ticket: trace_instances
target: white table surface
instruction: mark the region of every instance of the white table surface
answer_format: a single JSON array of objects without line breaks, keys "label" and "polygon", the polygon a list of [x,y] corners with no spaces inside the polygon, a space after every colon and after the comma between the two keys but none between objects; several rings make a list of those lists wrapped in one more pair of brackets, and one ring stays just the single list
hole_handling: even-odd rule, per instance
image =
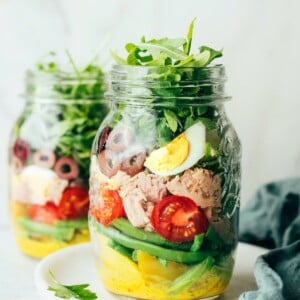
[{"label": "white table surface", "polygon": [[[1,240],[0,249],[0,300],[13,300],[17,299],[28,300],[38,300],[40,298],[34,285],[34,281],[33,276],[35,268],[39,261],[38,259],[34,259],[22,254],[15,243],[11,230],[9,226],[0,226],[0,242]],[[257,256],[261,254],[261,250],[257,248],[252,250],[247,253],[247,257],[238,255],[238,264],[253,265]],[[233,281],[236,275],[240,278],[245,277],[252,288],[255,288],[255,281],[251,270],[249,270],[244,274],[234,274]],[[223,299],[223,296],[218,299]]]}]

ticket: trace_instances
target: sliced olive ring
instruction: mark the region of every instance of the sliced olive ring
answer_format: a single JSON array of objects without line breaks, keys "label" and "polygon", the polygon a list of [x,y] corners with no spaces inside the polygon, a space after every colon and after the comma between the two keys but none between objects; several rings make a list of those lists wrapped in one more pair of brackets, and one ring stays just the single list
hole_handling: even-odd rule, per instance
[{"label": "sliced olive ring", "polygon": [[27,160],[30,150],[29,146],[26,141],[23,140],[18,138],[15,142],[13,146],[12,151],[14,155],[15,156],[23,162],[24,162]]},{"label": "sliced olive ring", "polygon": [[54,152],[52,150],[48,149],[39,149],[41,150],[37,150],[33,155],[33,160],[36,165],[47,168],[52,168],[54,165],[56,160],[56,156]]},{"label": "sliced olive ring", "polygon": [[79,174],[79,169],[77,164],[72,158],[68,157],[61,157],[56,163],[54,169],[54,170],[60,178],[69,180],[77,178]]},{"label": "sliced olive ring", "polygon": [[109,127],[105,127],[101,133],[99,140],[98,150],[97,153],[102,152],[100,151],[104,150],[108,137],[111,131],[111,128]]},{"label": "sliced olive ring", "polygon": [[106,141],[106,147],[116,152],[121,152],[125,150],[131,143],[133,139],[133,135],[132,130],[127,127],[120,126],[116,126],[110,133]]},{"label": "sliced olive ring", "polygon": [[128,175],[133,176],[140,172],[143,168],[145,159],[146,159],[146,154],[147,153],[143,152],[134,155],[122,161],[121,168],[119,169],[127,173]]},{"label": "sliced olive ring", "polygon": [[102,150],[98,155],[98,160],[100,169],[103,174],[109,177],[115,175],[120,168],[120,164],[117,156],[116,153],[110,150]]}]

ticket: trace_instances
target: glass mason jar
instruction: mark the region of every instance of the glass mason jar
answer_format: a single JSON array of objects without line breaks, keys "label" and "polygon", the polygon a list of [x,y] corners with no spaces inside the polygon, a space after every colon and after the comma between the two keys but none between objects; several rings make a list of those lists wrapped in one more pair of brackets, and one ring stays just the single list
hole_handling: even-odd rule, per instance
[{"label": "glass mason jar", "polygon": [[198,68],[121,66],[114,66],[111,72],[111,87],[106,97],[111,104],[111,111],[102,123],[93,144],[90,174],[90,197],[89,226],[96,255],[97,268],[101,279],[107,289],[114,293],[144,299],[200,299],[214,297],[221,294],[229,283],[234,265],[234,255],[237,244],[240,189],[240,143],[235,131],[225,113],[224,102],[230,98],[224,94],[224,86],[226,79],[224,66],[217,65],[212,67]]},{"label": "glass mason jar", "polygon": [[88,190],[89,167],[92,142],[97,131],[99,125],[107,111],[104,101],[104,77],[102,72],[86,77],[78,77],[72,73],[61,73],[46,74],[36,71],[28,71],[26,78],[26,102],[25,109],[14,125],[11,136],[9,153],[10,187],[10,209],[15,237],[18,245],[23,252],[33,257],[40,258],[54,251],[67,246],[89,240],[87,217],[89,203]]}]

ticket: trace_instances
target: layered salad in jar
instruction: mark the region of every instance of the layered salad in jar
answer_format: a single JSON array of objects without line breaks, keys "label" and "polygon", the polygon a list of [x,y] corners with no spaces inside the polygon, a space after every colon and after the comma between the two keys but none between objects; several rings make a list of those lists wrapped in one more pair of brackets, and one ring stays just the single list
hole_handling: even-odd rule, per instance
[{"label": "layered salad in jar", "polygon": [[56,55],[52,53],[36,65],[35,69],[27,73],[27,100],[25,110],[16,122],[12,132],[9,152],[10,182],[10,206],[14,231],[17,243],[22,251],[30,256],[40,258],[54,251],[70,245],[88,241],[89,237],[87,218],[89,204],[88,185],[90,154],[91,146],[99,124],[106,112],[106,108],[103,103],[104,83],[104,76],[100,67],[92,63],[76,73],[73,69],[66,72],[56,60]]},{"label": "layered salad in jar", "polygon": [[[113,54],[121,65],[135,65],[113,69],[112,82],[116,77],[121,81],[112,94],[112,101],[118,103],[102,124],[94,143],[90,172],[90,195],[91,201],[89,217],[90,230],[95,250],[97,267],[101,280],[109,291],[118,294],[143,299],[200,299],[220,295],[228,284],[232,274],[237,237],[237,226],[239,191],[239,142],[229,122],[210,100],[214,94],[209,81],[203,89],[194,84],[203,80],[201,69],[205,70],[214,58],[221,56],[221,52],[205,46],[201,47],[198,54],[190,54],[194,21],[190,26],[186,39],[169,39],[147,40],[143,37],[140,44],[126,44],[127,61]],[[152,73],[141,83],[138,73],[148,71]],[[122,79],[129,86],[133,76],[135,81],[129,89],[123,86]],[[203,96],[206,102],[195,104],[199,96]],[[138,99],[132,93],[141,93],[145,96]],[[187,94],[190,101],[188,105],[183,99]],[[124,93],[130,94],[124,102]]]}]

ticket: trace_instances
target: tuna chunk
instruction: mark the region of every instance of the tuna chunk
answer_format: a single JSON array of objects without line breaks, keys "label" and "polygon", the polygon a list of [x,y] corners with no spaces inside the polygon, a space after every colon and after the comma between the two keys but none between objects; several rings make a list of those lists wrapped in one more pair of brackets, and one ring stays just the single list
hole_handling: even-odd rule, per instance
[{"label": "tuna chunk", "polygon": [[183,196],[187,197],[191,199],[206,212],[208,219],[215,219],[217,210],[221,207],[221,182],[220,177],[209,170],[198,168],[185,171],[182,176],[177,176],[167,183],[167,188],[170,193],[176,195]]},{"label": "tuna chunk", "polygon": [[150,221],[150,217],[155,203],[159,201],[167,194],[167,190],[166,186],[167,178],[158,176],[153,174],[147,174],[143,172],[121,182],[120,190],[120,194],[123,200],[124,209],[129,220],[134,226],[139,227],[144,227],[149,230],[151,230],[152,226]]},{"label": "tuna chunk", "polygon": [[152,174],[146,174],[144,172],[137,174],[134,178],[135,186],[140,188],[146,197],[147,200],[155,203],[159,201],[166,195],[167,195],[167,189],[166,185],[168,178]]},{"label": "tuna chunk", "polygon": [[129,220],[133,226],[138,227],[144,227],[150,222],[149,218],[146,213],[146,205],[147,201],[144,194],[138,189],[133,189],[128,195],[128,189],[124,190],[125,189],[121,189],[120,194],[123,199],[123,203],[124,209]]}]

